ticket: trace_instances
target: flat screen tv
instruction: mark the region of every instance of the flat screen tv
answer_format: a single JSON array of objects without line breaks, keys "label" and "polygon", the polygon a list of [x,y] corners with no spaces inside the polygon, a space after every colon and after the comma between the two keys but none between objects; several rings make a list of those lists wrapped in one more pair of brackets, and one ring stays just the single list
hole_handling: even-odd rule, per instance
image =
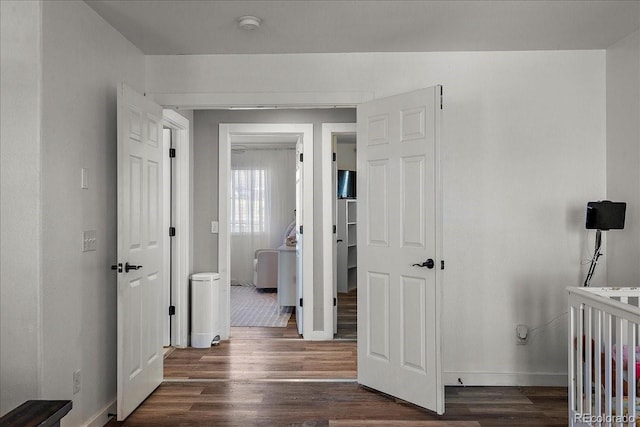
[{"label": "flat screen tv", "polygon": [[349,170],[338,170],[338,180],[337,197],[341,199],[348,198],[356,198],[356,172]]},{"label": "flat screen tv", "polygon": [[614,229],[624,229],[626,205],[625,202],[600,201],[598,202],[588,202],[586,216],[586,228],[589,229],[609,230]]}]

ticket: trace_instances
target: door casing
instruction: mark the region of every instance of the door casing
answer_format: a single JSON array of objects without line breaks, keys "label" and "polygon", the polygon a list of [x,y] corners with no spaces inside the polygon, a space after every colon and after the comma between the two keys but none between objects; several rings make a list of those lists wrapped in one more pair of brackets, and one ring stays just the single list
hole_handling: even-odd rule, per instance
[{"label": "door casing", "polygon": [[251,134],[269,134],[269,133],[298,135],[303,138],[304,167],[303,186],[303,213],[302,224],[304,228],[303,275],[303,293],[304,297],[303,324],[303,335],[306,340],[320,340],[324,339],[322,331],[314,331],[313,312],[313,249],[314,229],[313,214],[314,210],[313,183],[313,124],[280,124],[264,123],[246,124],[219,124],[219,184],[218,193],[219,197],[218,216],[219,227],[218,240],[218,271],[220,275],[221,292],[220,303],[220,322],[222,339],[228,339],[230,335],[230,259],[229,200],[230,166],[230,144],[232,135]]}]

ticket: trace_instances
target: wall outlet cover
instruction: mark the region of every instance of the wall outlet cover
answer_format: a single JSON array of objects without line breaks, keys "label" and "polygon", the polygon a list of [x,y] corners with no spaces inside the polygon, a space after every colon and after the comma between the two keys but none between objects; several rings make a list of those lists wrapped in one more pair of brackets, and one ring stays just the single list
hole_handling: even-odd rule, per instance
[{"label": "wall outlet cover", "polygon": [[80,392],[81,377],[80,376],[80,370],[77,370],[73,372],[73,394],[76,394]]},{"label": "wall outlet cover", "polygon": [[529,327],[526,325],[520,324],[516,326],[516,331],[517,343],[521,345],[523,345],[527,343],[529,336]]}]

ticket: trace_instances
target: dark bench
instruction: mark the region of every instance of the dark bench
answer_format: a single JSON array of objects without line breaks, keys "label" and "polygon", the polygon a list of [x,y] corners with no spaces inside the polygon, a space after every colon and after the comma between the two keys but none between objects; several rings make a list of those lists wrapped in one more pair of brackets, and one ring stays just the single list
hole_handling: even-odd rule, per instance
[{"label": "dark bench", "polygon": [[0,426],[5,427],[48,427],[52,426],[55,427],[60,426],[60,421],[72,408],[72,401],[68,400],[29,400],[0,418]]}]

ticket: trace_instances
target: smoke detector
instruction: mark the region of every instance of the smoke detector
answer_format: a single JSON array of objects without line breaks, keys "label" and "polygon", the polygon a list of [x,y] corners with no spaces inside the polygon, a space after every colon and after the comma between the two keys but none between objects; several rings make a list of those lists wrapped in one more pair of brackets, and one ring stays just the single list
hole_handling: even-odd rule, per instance
[{"label": "smoke detector", "polygon": [[243,16],[237,19],[239,27],[245,30],[252,31],[258,29],[262,21],[260,18],[253,16],[246,15],[248,16]]}]

